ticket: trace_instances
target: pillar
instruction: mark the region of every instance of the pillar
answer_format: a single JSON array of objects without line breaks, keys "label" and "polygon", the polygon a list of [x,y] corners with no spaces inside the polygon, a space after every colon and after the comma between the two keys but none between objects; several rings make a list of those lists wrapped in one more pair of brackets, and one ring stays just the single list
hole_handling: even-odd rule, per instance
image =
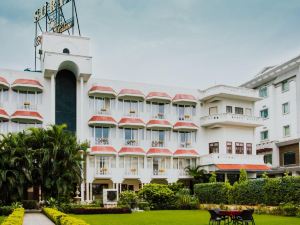
[{"label": "pillar", "polygon": [[77,129],[79,129],[79,139],[83,139],[82,140],[84,139],[83,135],[84,137],[84,132],[83,128],[84,130],[83,123],[84,120],[83,115],[83,97],[84,89],[83,91],[84,87],[83,84],[84,80],[83,82],[83,77],[80,77],[80,118],[79,125]]},{"label": "pillar", "polygon": [[91,200],[89,198],[89,183],[86,183],[86,201],[87,201]]},{"label": "pillar", "polygon": [[90,188],[90,201],[94,200],[93,199],[93,196],[92,183],[89,184]]},{"label": "pillar", "polygon": [[55,74],[52,74],[51,79],[51,89],[50,93],[51,91],[50,105],[51,105],[50,109],[51,117],[50,116],[51,120],[50,118],[52,124],[55,124]]}]

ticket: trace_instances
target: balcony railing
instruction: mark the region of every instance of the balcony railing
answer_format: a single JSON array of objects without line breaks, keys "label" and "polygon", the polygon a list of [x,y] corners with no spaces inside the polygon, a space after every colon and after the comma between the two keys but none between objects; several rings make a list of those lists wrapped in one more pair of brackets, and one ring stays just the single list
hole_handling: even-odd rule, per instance
[{"label": "balcony railing", "polygon": [[95,138],[93,143],[96,145],[109,145],[110,144],[110,140],[107,138],[97,137]]},{"label": "balcony railing", "polygon": [[139,145],[139,141],[134,139],[129,139],[125,140],[125,144],[124,142],[125,146],[138,146]]},{"label": "balcony railing", "polygon": [[99,175],[101,176],[102,175],[110,175],[111,173],[109,169],[110,168],[104,168],[106,167],[103,168],[99,167],[97,168],[96,169],[96,175],[100,176]]},{"label": "balcony railing", "polygon": [[184,169],[179,169],[179,176],[189,176],[188,172]]},{"label": "balcony railing", "polygon": [[191,121],[192,120],[192,116],[188,114],[184,114],[186,115],[180,115],[178,118],[179,121]]},{"label": "balcony railing", "polygon": [[182,148],[192,148],[193,147],[191,142],[183,142],[179,143],[179,146],[177,147]]},{"label": "balcony railing", "polygon": [[135,176],[139,175],[138,170],[137,168],[126,168],[125,171],[125,175],[130,176]]},{"label": "balcony railing", "polygon": [[109,109],[105,108],[100,108],[102,109],[97,109],[95,110],[95,114],[102,115],[111,115],[111,111]]},{"label": "balcony railing", "polygon": [[155,119],[166,119],[166,116],[162,113],[156,113],[158,114],[154,114],[153,117]]},{"label": "balcony railing", "polygon": [[167,174],[166,169],[162,168],[158,169],[153,169],[153,175],[156,176],[163,176]]},{"label": "balcony railing", "polygon": [[135,110],[129,110],[129,112],[125,112],[124,115],[127,117],[136,117],[134,118],[139,117],[139,113]]},{"label": "balcony railing", "polygon": [[163,141],[157,140],[153,140],[151,143],[151,147],[165,147],[165,142]]},{"label": "balcony railing", "polygon": [[37,109],[37,105],[33,104],[32,104],[29,102],[25,102],[17,107],[19,108],[17,109],[22,110],[32,110],[36,111]]},{"label": "balcony railing", "polygon": [[218,114],[201,117],[200,120],[201,126],[210,126],[216,124],[225,124],[238,125],[242,125],[256,127],[262,125],[262,118],[253,116],[251,115],[233,114],[229,113],[224,113],[222,114]]}]

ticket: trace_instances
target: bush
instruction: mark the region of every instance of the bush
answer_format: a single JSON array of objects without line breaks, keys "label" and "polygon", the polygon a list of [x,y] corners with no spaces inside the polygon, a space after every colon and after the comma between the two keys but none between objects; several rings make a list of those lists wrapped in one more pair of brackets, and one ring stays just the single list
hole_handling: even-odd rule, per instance
[{"label": "bush", "polygon": [[0,208],[0,216],[7,216],[12,213],[14,208],[11,206],[3,206],[1,207]]},{"label": "bush", "polygon": [[139,201],[138,204],[138,208],[142,210],[149,211],[150,209],[150,204],[146,201]]},{"label": "bush", "polygon": [[23,208],[28,209],[37,209],[38,207],[37,201],[33,200],[23,200],[22,202]]},{"label": "bush", "polygon": [[225,184],[227,183],[216,182],[218,183],[207,183],[197,184],[194,186],[194,190],[195,194],[198,198],[201,204],[202,203],[207,203],[218,204],[222,203],[224,204],[228,203],[228,194],[229,190],[227,185]]},{"label": "bush", "polygon": [[166,185],[160,184],[147,184],[138,193],[141,198],[146,201],[150,203],[150,208],[155,209],[170,209],[175,207],[175,195],[173,191]]},{"label": "bush", "polygon": [[129,208],[75,208],[71,209],[70,213],[77,214],[122,214],[131,213],[131,209]]},{"label": "bush", "polygon": [[55,209],[51,208],[43,208],[43,211],[47,217],[51,220],[57,225],[87,225],[89,224],[80,219],[75,218],[70,216]]},{"label": "bush", "polygon": [[137,207],[138,201],[138,196],[135,192],[131,191],[124,191],[120,193],[120,195],[118,203],[119,206],[127,207],[132,209]]},{"label": "bush", "polygon": [[12,213],[6,218],[2,224],[3,225],[21,225],[23,224],[24,212],[24,208],[18,208],[14,209]]},{"label": "bush", "polygon": [[298,213],[300,208],[298,207],[300,206],[297,206],[291,203],[285,203],[287,204],[282,204],[278,206],[281,215],[290,216],[296,216]]}]

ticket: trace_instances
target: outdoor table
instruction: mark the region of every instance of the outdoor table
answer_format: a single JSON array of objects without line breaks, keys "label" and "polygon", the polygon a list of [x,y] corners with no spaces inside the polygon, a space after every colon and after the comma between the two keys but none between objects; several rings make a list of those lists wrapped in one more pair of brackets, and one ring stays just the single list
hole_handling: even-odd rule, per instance
[{"label": "outdoor table", "polygon": [[219,215],[224,216],[229,216],[231,220],[230,222],[233,224],[237,224],[237,222],[236,217],[240,215],[242,212],[242,210],[221,210],[217,212]]}]

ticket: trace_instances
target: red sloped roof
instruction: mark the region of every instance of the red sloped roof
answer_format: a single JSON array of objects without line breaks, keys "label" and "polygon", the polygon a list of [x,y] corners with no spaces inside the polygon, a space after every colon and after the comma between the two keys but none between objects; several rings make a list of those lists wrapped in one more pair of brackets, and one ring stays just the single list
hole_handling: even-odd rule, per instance
[{"label": "red sloped roof", "polygon": [[117,154],[117,151],[111,146],[92,146],[91,151],[91,153],[109,154]]},{"label": "red sloped roof", "polygon": [[261,164],[262,165],[248,164],[216,164],[217,168],[221,170],[238,170],[242,169],[249,170],[257,171],[264,170],[270,170],[270,169],[267,165]]},{"label": "red sloped roof", "polygon": [[144,97],[144,95],[140,90],[132,89],[122,89],[119,93],[119,95],[123,96],[124,95],[128,95],[128,96],[132,95],[133,96],[137,96]]},{"label": "red sloped roof", "polygon": [[5,78],[4,77],[0,77],[0,82],[4,84],[6,84],[7,87],[9,84]]},{"label": "red sloped roof", "polygon": [[169,100],[171,101],[171,98],[167,93],[163,92],[151,92],[147,95],[146,99],[156,99],[154,98]]},{"label": "red sloped roof", "polygon": [[179,121],[181,122],[176,122],[174,126],[174,129],[181,129],[179,128],[186,129],[198,129],[198,126],[191,122],[185,122]]},{"label": "red sloped roof", "polygon": [[198,154],[196,150],[190,149],[178,149],[174,152],[174,156],[198,156]]},{"label": "red sloped roof", "polygon": [[43,87],[39,81],[38,80],[28,79],[16,79],[13,83],[13,85],[28,85],[39,86],[37,87],[43,88]]},{"label": "red sloped roof", "polygon": [[9,116],[5,110],[4,109],[0,109],[0,118],[7,120],[8,120]]},{"label": "red sloped roof", "polygon": [[104,124],[111,124],[116,125],[117,123],[114,118],[113,118],[110,116],[101,116],[95,115],[91,117],[88,123],[91,124],[103,123]]},{"label": "red sloped roof", "polygon": [[42,122],[43,118],[38,112],[34,111],[17,110],[16,112],[12,114],[11,118],[14,119],[20,118],[21,119],[34,119],[39,121]]},{"label": "red sloped roof", "polygon": [[91,86],[93,87],[89,90],[89,94],[91,92],[96,92],[108,94],[112,94],[116,96],[116,92],[110,87],[105,86],[101,86],[95,85],[96,86]]},{"label": "red sloped roof", "polygon": [[140,155],[144,155],[145,153],[145,151],[140,147],[122,147],[119,152],[119,154],[123,155],[122,154]]},{"label": "red sloped roof", "polygon": [[119,120],[119,125],[122,126],[127,124],[130,125],[138,125],[145,126],[145,124],[141,119],[137,118],[130,118],[124,117],[126,118],[121,118],[120,122]]},{"label": "red sloped roof", "polygon": [[173,97],[173,101],[178,101],[183,100],[187,101],[185,100],[191,100],[192,102],[196,102],[197,100],[193,95],[187,94],[176,94],[174,98]]},{"label": "red sloped roof", "polygon": [[172,153],[169,149],[165,148],[150,148],[147,153],[147,155],[172,155]]},{"label": "red sloped roof", "polygon": [[147,124],[147,126],[152,127],[161,127],[159,126],[164,127],[170,127],[172,126],[169,121],[165,120],[152,119],[154,120],[150,120]]}]

